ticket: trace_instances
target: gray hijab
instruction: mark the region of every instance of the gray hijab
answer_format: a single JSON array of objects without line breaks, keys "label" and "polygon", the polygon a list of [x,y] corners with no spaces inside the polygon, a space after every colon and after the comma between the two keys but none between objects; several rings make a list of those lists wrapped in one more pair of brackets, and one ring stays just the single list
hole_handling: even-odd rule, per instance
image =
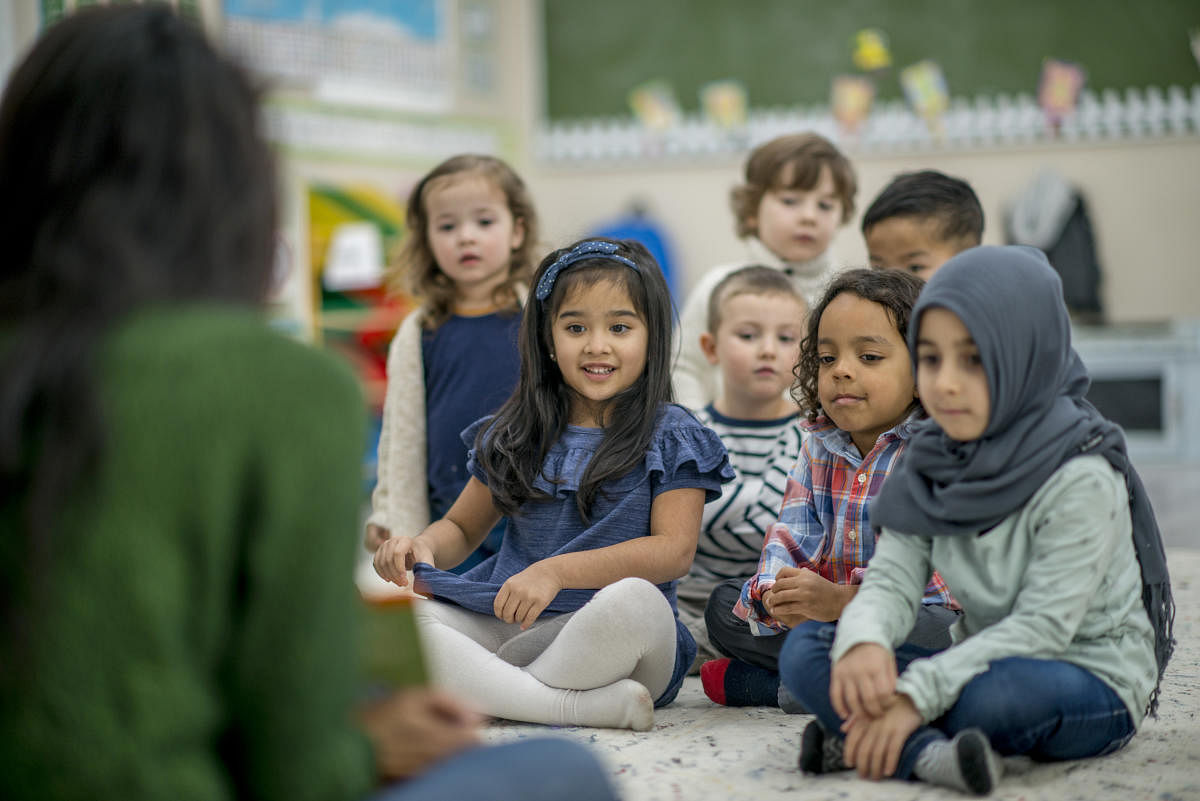
[{"label": "gray hijab", "polygon": [[[1024,505],[1065,461],[1085,453],[1103,455],[1125,478],[1130,498],[1134,545],[1143,578],[1143,600],[1154,629],[1159,681],[1173,650],[1173,604],[1161,535],[1142,483],[1128,459],[1122,429],[1102,416],[1084,397],[1090,383],[1086,369],[1070,343],[1070,327],[1059,278],[1042,252],[1029,246],[975,247],[950,259],[929,282],[915,305],[908,333],[908,346],[916,364],[916,344],[922,312],[933,307],[946,308],[961,319],[978,347],[989,387],[992,414],[982,437],[967,443],[952,440],[930,419],[914,433],[905,452],[870,506],[871,524],[914,535],[941,536],[977,535],[990,529]],[[1156,686],[1148,711],[1156,713],[1158,693]]]}]

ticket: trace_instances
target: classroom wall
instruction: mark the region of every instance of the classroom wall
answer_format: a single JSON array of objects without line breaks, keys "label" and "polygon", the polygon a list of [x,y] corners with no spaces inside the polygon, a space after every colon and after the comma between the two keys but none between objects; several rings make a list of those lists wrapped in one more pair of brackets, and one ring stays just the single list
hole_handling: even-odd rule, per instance
[{"label": "classroom wall", "polygon": [[[1002,244],[1004,207],[1041,168],[1051,166],[1081,188],[1089,207],[1105,277],[1103,295],[1111,322],[1153,321],[1200,316],[1200,139],[1193,137],[1082,146],[1059,145],[890,156],[872,155],[853,158],[859,177],[858,216],[838,234],[833,247],[836,259],[848,265],[866,265],[866,253],[857,224],[862,210],[896,172],[932,167],[968,180],[981,198],[986,218],[985,243]],[[625,168],[545,168],[533,163],[525,168],[551,245],[586,233],[589,226],[624,210],[634,196],[642,198],[672,234],[688,287],[710,266],[743,258],[744,248],[734,235],[727,193],[740,179],[741,160],[724,159],[710,163],[642,164]]]},{"label": "classroom wall", "polygon": [[[859,212],[896,172],[931,167],[965,178],[976,188],[988,219],[985,242],[1002,242],[1004,207],[1038,169],[1051,165],[1082,189],[1089,204],[1106,279],[1103,292],[1110,319],[1119,322],[1200,317],[1200,139],[1194,136],[1082,145],[1041,145],[898,155],[851,155],[859,172]],[[465,105],[458,113],[502,113],[518,134],[512,158],[532,188],[543,220],[544,242],[551,247],[586,233],[591,226],[625,211],[632,197],[643,198],[672,234],[686,286],[712,265],[742,259],[743,248],[735,237],[727,201],[729,189],[739,180],[742,157],[718,157],[710,161],[571,168],[541,164],[531,157],[529,144],[545,103],[542,9],[540,0],[505,1],[500,17],[499,62],[504,67],[491,102]],[[389,189],[398,185],[397,169],[311,161],[303,158],[288,160],[289,194],[297,193],[304,180],[376,180]],[[33,0],[17,0],[10,12],[18,18],[10,46],[18,55],[37,32]],[[858,265],[866,261],[856,218],[836,238],[833,251],[840,262]],[[201,0],[207,13],[217,0]]]},{"label": "classroom wall", "polygon": [[734,77],[744,85],[753,108],[780,107],[828,102],[832,75],[861,73],[853,59],[855,34],[867,26],[883,31],[893,64],[875,76],[876,101],[903,98],[898,73],[903,68],[927,57],[942,66],[951,93],[964,97],[1033,91],[1045,57],[1083,64],[1093,89],[1189,84],[1197,80],[1196,64],[1188,47],[1188,30],[1200,23],[1195,0],[1156,0],[1134,3],[1123,0],[854,0],[755,0],[751,3],[718,0],[545,0],[545,49],[548,66],[546,114],[556,120],[627,115],[629,89],[649,79],[667,80],[683,110],[699,111],[701,90],[707,82]]}]

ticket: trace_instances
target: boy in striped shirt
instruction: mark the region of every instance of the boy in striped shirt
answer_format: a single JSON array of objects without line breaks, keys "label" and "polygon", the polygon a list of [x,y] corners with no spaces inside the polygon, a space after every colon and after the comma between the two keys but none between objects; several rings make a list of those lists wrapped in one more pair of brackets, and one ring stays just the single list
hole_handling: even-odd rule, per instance
[{"label": "boy in striped shirt", "polygon": [[798,407],[789,395],[807,308],[801,295],[782,272],[762,266],[751,266],[732,272],[715,287],[710,297],[706,332],[700,336],[701,349],[710,363],[719,367],[723,385],[720,395],[696,416],[722,438],[738,478],[723,487],[722,499],[706,505],[695,559],[689,575],[678,586],[679,615],[699,645],[694,673],[702,662],[721,656],[710,643],[703,615],[711,593],[721,582],[730,581],[737,587],[756,570],[767,529],[776,522],[789,471],[799,455],[802,437]]}]

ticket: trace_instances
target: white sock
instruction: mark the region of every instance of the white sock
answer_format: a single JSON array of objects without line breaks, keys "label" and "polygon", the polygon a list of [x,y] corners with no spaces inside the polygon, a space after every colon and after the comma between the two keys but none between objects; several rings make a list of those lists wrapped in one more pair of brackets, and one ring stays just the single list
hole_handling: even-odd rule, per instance
[{"label": "white sock", "polygon": [[573,722],[567,725],[579,725],[647,731],[653,727],[654,721],[653,699],[649,691],[640,683],[631,679],[622,679],[606,686],[589,690],[559,690],[567,696],[565,704],[572,708],[569,714],[563,714],[564,722],[569,719]]}]

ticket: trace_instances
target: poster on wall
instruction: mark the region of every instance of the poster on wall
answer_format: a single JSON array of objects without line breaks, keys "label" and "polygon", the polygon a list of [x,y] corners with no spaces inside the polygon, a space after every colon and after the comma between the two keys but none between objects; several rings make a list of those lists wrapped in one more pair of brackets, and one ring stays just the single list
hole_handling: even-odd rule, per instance
[{"label": "poster on wall", "polygon": [[868,28],[858,31],[854,37],[852,57],[855,65],[858,69],[868,73],[876,73],[885,70],[891,66],[892,59],[887,36],[881,29]]},{"label": "poster on wall", "polygon": [[869,77],[854,75],[838,75],[833,78],[831,88],[831,104],[832,114],[843,134],[852,137],[858,135],[861,126],[870,114],[875,95],[875,84]]},{"label": "poster on wall", "polygon": [[938,139],[943,135],[942,117],[949,104],[949,93],[946,79],[940,65],[931,59],[924,59],[901,70],[899,77],[900,83],[906,98],[916,114],[924,119],[931,133]]},{"label": "poster on wall", "polygon": [[309,274],[312,280],[315,324],[322,343],[347,359],[359,376],[369,403],[376,408],[382,407],[387,348],[402,318],[413,306],[412,298],[387,286],[386,267],[398,250],[404,231],[405,208],[385,191],[374,186],[361,184],[312,183],[307,186]]},{"label": "poster on wall", "polygon": [[1045,113],[1047,121],[1052,127],[1057,127],[1063,119],[1073,114],[1077,106],[1081,92],[1086,81],[1086,72],[1080,64],[1048,58],[1044,61],[1038,89],[1038,101]]},{"label": "poster on wall", "polygon": [[655,79],[643,83],[633,88],[629,93],[629,105],[635,116],[650,131],[664,131],[678,125],[683,115],[673,87],[667,80]]},{"label": "poster on wall", "polygon": [[223,35],[228,45],[259,71],[288,85],[309,91],[317,100],[426,112],[447,111],[453,102],[454,38],[448,32],[446,0],[225,0]]},{"label": "poster on wall", "polygon": [[738,129],[745,127],[747,117],[748,97],[744,83],[734,79],[727,79],[708,83],[699,89],[700,101],[705,118],[718,127],[725,130]]}]

